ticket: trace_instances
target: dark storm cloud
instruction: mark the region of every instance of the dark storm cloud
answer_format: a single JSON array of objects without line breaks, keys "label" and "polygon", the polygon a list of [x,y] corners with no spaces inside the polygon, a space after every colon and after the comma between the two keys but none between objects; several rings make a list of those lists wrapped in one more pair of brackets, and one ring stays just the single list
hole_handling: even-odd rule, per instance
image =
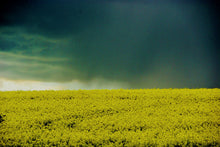
[{"label": "dark storm cloud", "polygon": [[0,40],[0,67],[1,69],[0,76],[17,79],[28,79],[65,82],[73,80],[88,81],[95,79],[115,80],[129,83],[131,88],[173,87],[212,87],[214,82],[218,81],[216,74],[220,70],[216,70],[219,60],[215,55],[217,42],[212,38],[216,38],[215,34],[216,22],[213,21],[215,17],[212,11],[213,6],[211,2],[199,1],[182,1],[156,2],[140,0],[141,1],[123,1],[118,0],[111,1],[77,0],[73,1],[67,0],[27,1],[12,4],[4,3],[9,9],[3,9],[0,17],[2,21],[0,31],[1,35]]},{"label": "dark storm cloud", "polygon": [[91,0],[63,0],[65,1],[57,0],[35,0],[37,1],[31,0],[25,0],[15,3],[5,4],[5,7],[9,7],[9,10],[6,9],[3,13],[1,17],[4,18],[5,22],[1,24],[10,26],[17,25],[23,27],[30,33],[38,33],[42,35],[45,35],[49,37],[68,37],[78,33],[84,29],[91,27],[100,23],[105,19],[105,13],[104,2]]},{"label": "dark storm cloud", "polygon": [[1,21],[0,25],[7,25],[11,24],[10,18],[9,20],[10,15],[14,15],[15,13],[20,11],[22,7],[23,9],[25,6],[26,5],[27,5],[28,0],[21,0],[17,1],[13,0],[1,0],[0,3],[0,23]]},{"label": "dark storm cloud", "polygon": [[212,39],[214,43],[215,49],[214,53],[214,57],[213,57],[215,65],[215,69],[214,76],[213,76],[215,80],[214,81],[213,87],[220,87],[220,75],[219,77],[220,73],[220,26],[219,28],[220,24],[220,19],[217,18],[220,18],[220,1],[216,0],[214,0],[211,4],[211,13],[212,11],[211,15],[213,26],[213,37]]}]

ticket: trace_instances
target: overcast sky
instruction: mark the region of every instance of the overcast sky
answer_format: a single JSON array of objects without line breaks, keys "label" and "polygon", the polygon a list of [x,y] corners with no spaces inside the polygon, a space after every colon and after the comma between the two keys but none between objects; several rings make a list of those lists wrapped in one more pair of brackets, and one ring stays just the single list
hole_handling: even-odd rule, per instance
[{"label": "overcast sky", "polygon": [[4,0],[0,2],[0,90],[69,89],[99,89],[138,88],[219,88],[220,79],[219,34],[219,17],[217,13],[219,6],[214,1],[196,0],[111,0],[21,0],[17,1],[11,0]]}]

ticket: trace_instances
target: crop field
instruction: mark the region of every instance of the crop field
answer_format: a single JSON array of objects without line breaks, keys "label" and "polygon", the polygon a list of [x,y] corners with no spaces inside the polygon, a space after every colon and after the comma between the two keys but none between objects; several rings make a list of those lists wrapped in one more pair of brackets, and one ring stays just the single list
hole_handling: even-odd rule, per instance
[{"label": "crop field", "polygon": [[117,90],[74,90],[52,91],[20,91],[0,92],[0,146],[28,146],[32,145],[41,146],[220,146],[220,89],[149,89],[129,90],[119,89]]}]

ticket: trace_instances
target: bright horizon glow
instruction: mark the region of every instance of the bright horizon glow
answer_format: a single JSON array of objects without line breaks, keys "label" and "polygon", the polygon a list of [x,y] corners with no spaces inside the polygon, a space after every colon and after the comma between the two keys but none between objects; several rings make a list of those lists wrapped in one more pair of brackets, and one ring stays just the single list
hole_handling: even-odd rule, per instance
[{"label": "bright horizon glow", "polygon": [[126,83],[119,83],[115,81],[111,81],[97,80],[92,80],[92,81],[88,83],[84,83],[79,81],[73,81],[64,83],[52,82],[30,81],[32,80],[16,80],[0,79],[0,91],[15,91],[20,90],[24,91],[41,90],[71,90],[88,89],[86,90],[93,89],[111,89],[128,88],[127,86],[126,88]]}]

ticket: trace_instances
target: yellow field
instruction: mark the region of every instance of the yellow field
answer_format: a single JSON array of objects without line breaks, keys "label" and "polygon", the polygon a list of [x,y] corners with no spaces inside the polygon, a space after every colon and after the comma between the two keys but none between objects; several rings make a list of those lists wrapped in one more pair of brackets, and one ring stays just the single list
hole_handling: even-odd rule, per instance
[{"label": "yellow field", "polygon": [[171,89],[121,90],[84,90],[72,91],[68,90],[64,91],[38,91],[26,92],[20,91],[4,92],[0,92],[0,146],[8,145],[9,146],[26,146],[30,145],[45,146],[49,145],[64,146],[175,146],[206,146],[210,145],[215,146],[220,146],[220,89]]}]

